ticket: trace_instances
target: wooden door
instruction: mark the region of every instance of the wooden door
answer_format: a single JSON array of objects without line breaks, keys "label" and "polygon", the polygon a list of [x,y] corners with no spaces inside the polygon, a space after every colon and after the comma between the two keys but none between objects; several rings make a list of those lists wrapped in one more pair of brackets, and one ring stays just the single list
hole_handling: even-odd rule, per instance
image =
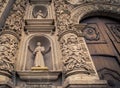
[{"label": "wooden door", "polygon": [[82,30],[84,34],[86,42],[88,46],[88,47],[93,59],[93,61],[95,65],[100,78],[100,79],[104,79],[108,81],[109,87],[110,88],[120,88],[120,25],[119,21],[116,21],[112,19],[103,17],[93,17],[85,19],[80,23],[87,23],[88,26],[86,28]]}]

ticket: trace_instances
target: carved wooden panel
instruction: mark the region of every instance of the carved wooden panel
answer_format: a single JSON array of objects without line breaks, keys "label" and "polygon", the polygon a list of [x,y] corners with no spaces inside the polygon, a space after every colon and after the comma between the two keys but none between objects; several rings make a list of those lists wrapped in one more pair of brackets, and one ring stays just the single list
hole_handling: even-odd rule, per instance
[{"label": "carved wooden panel", "polygon": [[[108,81],[109,88],[119,88],[120,84],[120,26],[119,22],[105,18],[99,17],[92,17],[94,18],[90,18],[83,20],[83,23],[87,23],[88,24],[88,28],[83,30],[84,36],[85,34],[85,39],[87,43],[88,47],[93,59],[95,65],[100,78],[100,79],[104,79]],[[87,34],[87,38],[86,36]],[[89,38],[88,36],[89,34]]]},{"label": "carved wooden panel", "polygon": [[110,36],[111,39],[113,44],[114,44],[115,47],[117,52],[120,54],[120,24],[110,23],[106,23],[106,25],[110,31],[112,36]]},{"label": "carved wooden panel", "polygon": [[84,35],[84,37],[87,43],[105,43],[105,40],[102,33],[101,32],[97,24],[95,23],[90,23],[86,24],[89,25],[87,27],[82,30],[82,31]]},{"label": "carved wooden panel", "polygon": [[113,23],[115,24],[109,23],[106,24],[106,25],[112,34],[116,41],[116,42],[120,43],[120,24],[117,24]]}]

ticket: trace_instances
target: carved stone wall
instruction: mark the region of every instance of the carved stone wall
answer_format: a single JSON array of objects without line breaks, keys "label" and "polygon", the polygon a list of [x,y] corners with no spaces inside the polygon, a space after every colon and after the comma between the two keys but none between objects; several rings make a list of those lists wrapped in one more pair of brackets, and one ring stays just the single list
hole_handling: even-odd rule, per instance
[{"label": "carved stone wall", "polygon": [[0,3],[0,16],[2,13],[3,10],[4,12],[5,5],[6,5],[8,1],[6,0],[1,0]]},{"label": "carved stone wall", "polygon": [[[56,61],[54,61],[59,59],[58,58],[62,57],[61,59],[63,66],[63,72],[65,72],[65,78],[70,77],[68,76],[75,77],[75,80],[79,78],[80,79],[87,79],[85,78],[95,79],[99,80],[97,73],[86,45],[82,33],[89,33],[87,29],[83,29],[86,25],[81,24],[81,26],[75,24],[79,24],[79,21],[89,16],[99,15],[102,16],[107,16],[116,18],[120,19],[120,7],[119,9],[120,1],[118,0],[52,0],[54,1],[48,0],[35,0],[37,1],[31,0],[16,0],[14,3],[12,8],[9,14],[8,18],[5,18],[6,20],[5,24],[2,30],[2,32],[0,36],[0,73],[4,74],[5,75],[11,76],[13,70],[14,70],[15,66],[15,62],[17,58],[17,54],[16,53],[19,48],[19,43],[21,39],[21,38],[25,38],[26,36],[26,42],[29,36],[34,32],[39,32],[35,34],[41,34],[39,35],[46,33],[53,39],[54,43],[57,43],[54,46],[58,46],[57,45],[58,42],[60,46],[60,49],[58,48],[61,51],[59,57],[57,55],[54,55],[55,51],[58,51],[56,47],[53,48],[54,53],[52,54],[55,59],[54,58],[53,64],[59,64],[62,68],[61,64]],[[92,29],[89,31],[95,32],[95,35],[89,36],[89,34],[86,34],[86,39],[88,39],[92,37],[93,40],[98,40],[99,38],[99,32],[94,29],[89,27],[88,29]],[[2,14],[2,10],[6,4],[7,0],[1,0],[0,3],[0,14]],[[39,12],[38,8],[40,8],[42,12],[42,16],[40,12],[39,14],[41,18],[36,20],[37,16],[35,11]],[[20,59],[21,57],[23,61],[23,63],[20,63],[20,68],[22,68],[22,64],[24,63],[24,58],[21,54]],[[115,35],[116,37],[120,37],[117,32]],[[54,30],[54,25],[56,26],[56,30]],[[59,66],[54,68],[55,71]],[[30,11],[31,11],[30,14],[26,13]],[[28,11],[25,11],[27,7]],[[56,32],[54,33],[50,33],[54,31]],[[58,38],[58,41],[54,40]],[[23,49],[19,49],[23,51],[25,50]],[[26,31],[24,31],[24,26]],[[113,30],[111,29],[113,33],[114,31]],[[54,13],[54,9],[55,7],[55,11]],[[85,76],[84,78],[81,76]],[[78,88],[80,87],[76,87],[74,88]],[[119,31],[119,27],[118,30],[116,31]],[[28,3],[31,2],[33,3]],[[47,5],[42,5],[45,4]],[[25,16],[25,21],[24,19]],[[23,42],[22,40],[21,43]],[[105,84],[107,83],[102,83]]]},{"label": "carved stone wall", "polygon": [[27,2],[27,0],[16,0],[14,4],[13,5],[12,10],[11,10],[9,15],[7,19],[6,20],[3,30],[10,30],[15,32],[19,35],[21,35],[22,31],[24,28],[24,18],[23,20],[24,17],[26,4]]},{"label": "carved stone wall", "polygon": [[17,38],[13,35],[9,34],[4,34],[0,36],[0,73],[2,71],[3,72],[7,71],[8,72],[11,74],[11,73],[14,69],[14,65],[16,58],[16,53],[18,48],[18,44],[19,42]]},{"label": "carved stone wall", "polygon": [[64,68],[63,66],[63,68],[64,72],[65,70],[66,76],[71,75],[73,75],[77,73],[80,74],[80,73],[83,74],[93,74],[91,75],[95,74],[94,75],[96,74],[92,63],[91,64],[91,59],[90,57],[87,49],[83,38],[78,36],[73,33],[68,33],[63,36],[62,37],[60,40],[61,48],[63,59],[62,58]]}]

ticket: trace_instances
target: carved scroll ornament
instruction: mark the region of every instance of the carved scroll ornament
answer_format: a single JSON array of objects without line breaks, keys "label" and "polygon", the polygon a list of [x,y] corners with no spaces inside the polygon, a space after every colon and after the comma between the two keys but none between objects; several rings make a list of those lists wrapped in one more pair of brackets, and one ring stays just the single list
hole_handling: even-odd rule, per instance
[{"label": "carved scroll ornament", "polygon": [[14,62],[16,57],[14,56],[16,56],[16,52],[18,48],[18,42],[17,38],[12,35],[8,34],[4,34],[0,36],[0,70],[4,71],[8,71],[9,72],[13,71],[14,67]]}]

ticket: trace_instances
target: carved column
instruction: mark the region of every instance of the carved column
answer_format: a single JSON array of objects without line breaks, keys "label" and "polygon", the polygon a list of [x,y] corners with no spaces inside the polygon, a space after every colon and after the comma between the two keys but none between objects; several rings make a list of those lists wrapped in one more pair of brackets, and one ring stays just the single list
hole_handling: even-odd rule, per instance
[{"label": "carved column", "polygon": [[[13,72],[15,69],[15,63],[17,56],[18,45],[20,40],[19,39],[22,34],[22,32],[24,28],[24,21],[23,17],[24,17],[26,2],[27,4],[26,0],[16,0],[13,5],[8,17],[6,20],[4,27],[3,26],[2,31],[0,35],[0,88],[12,88],[14,84],[13,83],[12,76],[13,78]],[[5,1],[7,0],[2,0]],[[11,7],[6,7],[9,8]]]},{"label": "carved column", "polygon": [[73,6],[72,8],[71,4],[67,4],[69,3],[65,2],[69,0],[55,0],[55,7],[57,22],[57,27],[59,38],[60,47],[62,55],[63,69],[64,75],[65,73],[64,88],[99,88],[103,87],[102,88],[106,87],[106,81],[100,80],[99,79],[99,78],[91,57],[90,55],[84,39],[80,30],[82,30],[85,26],[86,25],[81,25],[79,24],[75,25],[73,21],[71,19],[72,14],[71,9],[75,7]]},{"label": "carved column", "polygon": [[[83,28],[83,25],[79,25],[79,29],[78,27],[76,28],[75,26],[71,27],[70,26],[68,30],[65,30],[59,34],[59,38],[60,46],[62,54],[63,70],[63,71],[65,74],[65,78],[64,87],[67,88],[81,88],[85,87],[86,88],[90,88],[91,85],[91,88],[95,87],[96,88],[105,87],[105,83],[107,82],[103,81],[100,81],[95,68],[92,60],[87,47],[83,37],[80,30],[81,29]],[[100,87],[97,87],[98,86]]]},{"label": "carved column", "polygon": [[12,83],[11,79],[13,75],[14,74],[12,74],[14,70],[14,64],[16,59],[16,55],[18,47],[18,45],[19,41],[17,36],[15,35],[17,34],[11,31],[3,31],[0,36],[0,86],[6,86],[2,88],[4,88],[11,87],[13,83]]}]

